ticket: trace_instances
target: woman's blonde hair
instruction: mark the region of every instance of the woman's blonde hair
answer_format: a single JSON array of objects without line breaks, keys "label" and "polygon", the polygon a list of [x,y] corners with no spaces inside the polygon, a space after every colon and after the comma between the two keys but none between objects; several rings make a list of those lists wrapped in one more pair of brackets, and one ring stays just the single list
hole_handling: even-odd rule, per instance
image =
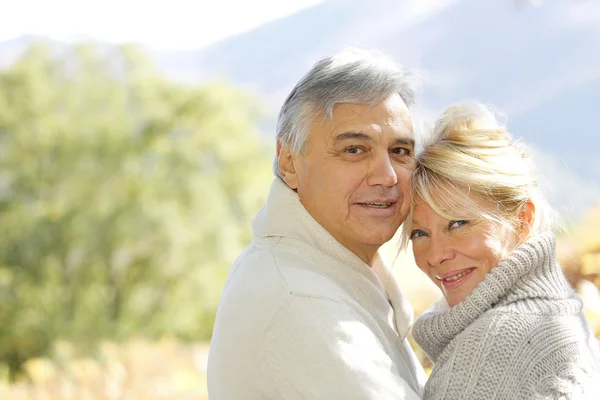
[{"label": "woman's blonde hair", "polygon": [[[432,208],[439,215],[450,220],[471,219],[485,219],[497,222],[496,226],[503,226],[514,231],[518,227],[523,206],[530,201],[534,206],[534,217],[528,236],[554,228],[555,213],[540,193],[536,178],[537,174],[522,142],[513,140],[506,129],[486,106],[476,102],[468,101],[455,104],[447,108],[436,122],[431,137],[425,141],[423,150],[416,158],[416,168],[412,176],[412,192],[413,198],[410,213],[402,229],[401,245],[405,248],[408,244],[412,227],[412,217],[415,202],[422,201]],[[493,210],[482,208],[475,200],[475,196],[498,204]]]}]

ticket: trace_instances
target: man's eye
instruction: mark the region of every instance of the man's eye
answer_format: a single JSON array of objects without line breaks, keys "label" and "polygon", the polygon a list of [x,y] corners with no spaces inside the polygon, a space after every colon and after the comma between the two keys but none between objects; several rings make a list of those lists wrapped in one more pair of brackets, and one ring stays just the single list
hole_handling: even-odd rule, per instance
[{"label": "man's eye", "polygon": [[364,152],[365,151],[363,148],[356,146],[349,146],[344,149],[345,154],[346,153],[351,154],[360,154]]},{"label": "man's eye", "polygon": [[450,230],[453,230],[465,225],[469,223],[469,221],[465,220],[458,220],[454,221],[450,221],[449,225],[448,226]]},{"label": "man's eye", "polygon": [[413,230],[410,235],[410,240],[414,240],[422,237],[426,237],[428,235],[422,230]]},{"label": "man's eye", "polygon": [[391,153],[398,155],[407,156],[405,155],[410,155],[410,150],[406,148],[402,147],[399,147],[391,149]]}]

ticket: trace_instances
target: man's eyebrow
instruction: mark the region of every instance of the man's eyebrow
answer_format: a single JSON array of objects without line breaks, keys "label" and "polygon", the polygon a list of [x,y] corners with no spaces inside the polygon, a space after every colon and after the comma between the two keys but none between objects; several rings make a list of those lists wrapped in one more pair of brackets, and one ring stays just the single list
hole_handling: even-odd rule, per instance
[{"label": "man's eyebrow", "polygon": [[[358,140],[371,141],[374,139],[369,135],[364,133],[356,132],[344,132],[334,137],[334,142],[336,143],[347,140]],[[415,145],[415,140],[411,138],[397,138],[393,141],[392,146],[401,145],[409,146],[414,149]]]},{"label": "man's eyebrow", "polygon": [[404,145],[409,146],[412,148],[416,147],[415,146],[415,140],[410,138],[399,138],[395,139],[392,145]]}]

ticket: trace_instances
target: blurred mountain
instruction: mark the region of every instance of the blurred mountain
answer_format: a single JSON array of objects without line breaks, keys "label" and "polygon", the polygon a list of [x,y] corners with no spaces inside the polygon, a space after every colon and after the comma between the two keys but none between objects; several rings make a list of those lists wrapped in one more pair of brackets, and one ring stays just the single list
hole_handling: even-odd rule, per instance
[{"label": "blurred mountain", "polygon": [[26,35],[17,38],[2,42],[0,42],[0,69],[6,68],[12,64],[31,44],[38,40],[44,40],[46,39],[40,36],[30,35]]},{"label": "blurred mountain", "polygon": [[447,105],[460,99],[471,98],[493,104],[507,115],[507,125],[515,137],[522,137],[536,148],[537,161],[544,176],[542,184],[550,200],[565,215],[575,217],[600,199],[600,120],[597,116],[600,109],[600,2],[591,0],[558,0],[546,2],[537,7],[524,2],[505,0],[481,1],[477,0],[351,1],[332,0],[204,49],[200,54],[198,68],[201,77],[226,77],[263,95],[274,107],[278,106],[294,84],[317,59],[349,45],[378,47],[401,62],[422,72],[425,79],[419,116],[430,120]]},{"label": "blurred mountain", "polygon": [[[567,217],[577,218],[588,208],[600,201],[600,104],[600,2],[593,0],[556,0],[550,1],[495,0],[329,0],[288,17],[271,22],[249,32],[235,36],[198,51],[160,51],[147,49],[163,70],[175,79],[192,82],[214,79],[226,79],[259,94],[271,109],[271,117],[264,125],[266,138],[274,137],[275,116],[281,103],[294,84],[317,59],[348,46],[377,47],[407,66],[418,69],[424,76],[424,85],[417,114],[420,120],[430,120],[448,104],[464,98],[477,99],[494,105],[507,116],[507,125],[515,137],[521,137],[534,146],[539,167],[543,175],[542,184],[552,203]],[[0,67],[6,64],[31,37],[0,44]]]}]

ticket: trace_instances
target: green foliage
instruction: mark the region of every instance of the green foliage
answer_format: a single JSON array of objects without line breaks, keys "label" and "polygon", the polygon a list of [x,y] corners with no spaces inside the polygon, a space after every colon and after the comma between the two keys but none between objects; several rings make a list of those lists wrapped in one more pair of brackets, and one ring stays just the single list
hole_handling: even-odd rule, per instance
[{"label": "green foliage", "polygon": [[80,343],[103,337],[122,338],[141,333],[151,337],[172,334],[184,339],[209,339],[218,297],[231,262],[248,242],[250,221],[264,200],[271,177],[269,156],[258,139],[255,124],[259,111],[252,99],[224,85],[201,87],[175,84],[161,77],[138,49],[127,46],[100,49],[88,44],[59,50],[36,44],[11,68],[0,73],[0,362],[8,363],[13,374],[27,358],[45,354],[54,340],[60,338]]}]

